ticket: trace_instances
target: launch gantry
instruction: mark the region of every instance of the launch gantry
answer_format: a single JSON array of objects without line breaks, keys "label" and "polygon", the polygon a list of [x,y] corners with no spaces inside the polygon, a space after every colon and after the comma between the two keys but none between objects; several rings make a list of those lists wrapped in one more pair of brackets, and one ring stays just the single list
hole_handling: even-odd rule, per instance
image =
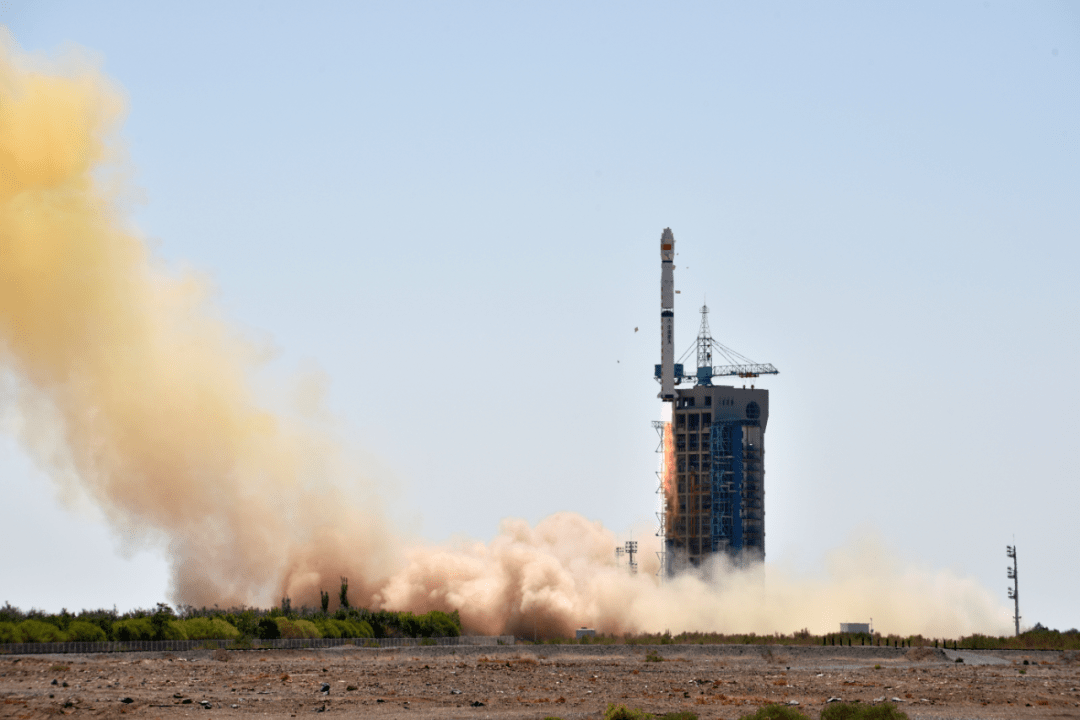
[{"label": "launch gantry", "polygon": [[[660,532],[664,540],[660,574],[671,574],[683,566],[700,567],[711,554],[723,552],[739,563],[764,557],[764,434],[768,419],[769,398],[767,389],[712,385],[715,377],[753,378],[779,373],[772,364],[755,362],[712,339],[706,306],[701,307],[701,324],[695,343],[676,363],[673,356],[674,294],[674,237],[670,229],[664,229],[661,240],[662,275],[661,282],[661,363],[655,366],[655,375],[661,386],[660,398],[671,405],[671,423],[653,423],[660,433],[662,454]],[[696,350],[696,373],[684,374],[683,363]],[[727,364],[713,365],[718,358]]]}]

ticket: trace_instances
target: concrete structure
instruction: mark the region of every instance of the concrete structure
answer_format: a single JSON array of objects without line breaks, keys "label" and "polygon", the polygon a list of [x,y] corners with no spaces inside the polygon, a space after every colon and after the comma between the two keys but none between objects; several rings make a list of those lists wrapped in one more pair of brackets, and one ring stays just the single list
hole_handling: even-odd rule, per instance
[{"label": "concrete structure", "polygon": [[857,633],[870,634],[870,623],[840,623],[840,632],[844,633],[859,634]]},{"label": "concrete structure", "polygon": [[[731,385],[712,385],[716,377],[736,377],[747,380],[779,372],[770,364],[757,364],[711,338],[707,307],[701,308],[701,328],[694,346],[677,362],[672,361],[668,349],[673,342],[674,294],[672,254],[675,242],[670,229],[665,229],[661,239],[662,274],[661,363],[655,367],[655,375],[662,387],[660,399],[671,403],[671,424],[659,424],[664,465],[660,473],[662,501],[659,535],[664,538],[660,572],[670,575],[686,567],[699,567],[713,553],[724,552],[739,563],[765,559],[764,497],[764,437],[769,415],[769,391]],[[682,361],[696,350],[697,369],[694,375],[684,375]],[[713,356],[718,353],[729,364],[714,367]]]}]

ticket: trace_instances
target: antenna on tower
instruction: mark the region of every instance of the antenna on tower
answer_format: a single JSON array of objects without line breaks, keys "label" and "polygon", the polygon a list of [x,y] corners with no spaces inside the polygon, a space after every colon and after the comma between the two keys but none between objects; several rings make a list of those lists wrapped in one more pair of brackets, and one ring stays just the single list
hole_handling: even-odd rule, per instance
[{"label": "antenna on tower", "polygon": [[1008,597],[1014,600],[1014,612],[1015,634],[1019,637],[1019,622],[1021,617],[1019,611],[1018,594],[1017,554],[1015,545],[1007,546],[1007,556],[1013,560],[1013,566],[1007,569],[1007,577],[1013,580],[1013,587],[1008,589]]},{"label": "antenna on tower", "polygon": [[[699,386],[711,386],[713,377],[737,376],[741,378],[755,378],[761,375],[778,374],[778,370],[773,365],[766,363],[757,363],[734,350],[716,341],[711,335],[708,319],[709,308],[704,303],[701,309],[701,322],[698,335],[693,346],[688,349],[674,366],[676,383],[685,380],[694,382]],[[696,348],[697,368],[695,375],[691,376],[682,375],[681,371],[684,362]],[[727,364],[717,366],[713,365],[714,353],[718,360]]]},{"label": "antenna on tower", "polygon": [[705,386],[711,386],[712,368],[712,350],[713,340],[708,322],[708,308],[704,301],[701,310],[701,323],[697,340],[697,371],[698,385]]}]

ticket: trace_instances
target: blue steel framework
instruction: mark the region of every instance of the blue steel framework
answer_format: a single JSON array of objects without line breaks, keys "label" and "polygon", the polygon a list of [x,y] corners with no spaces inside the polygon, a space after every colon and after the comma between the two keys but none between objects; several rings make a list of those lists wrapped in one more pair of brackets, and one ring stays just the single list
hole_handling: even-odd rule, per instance
[{"label": "blue steel framework", "polygon": [[725,551],[738,557],[744,550],[752,549],[764,557],[764,524],[763,471],[760,423],[758,418],[748,419],[717,419],[712,423],[710,433],[711,468],[710,475],[711,501],[711,552]]}]

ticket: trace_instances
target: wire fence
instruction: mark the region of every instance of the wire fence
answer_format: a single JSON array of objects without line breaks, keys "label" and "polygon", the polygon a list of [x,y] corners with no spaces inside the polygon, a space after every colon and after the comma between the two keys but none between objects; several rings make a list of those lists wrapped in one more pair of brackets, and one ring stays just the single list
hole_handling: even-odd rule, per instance
[{"label": "wire fence", "polygon": [[312,649],[348,646],[379,648],[434,646],[481,646],[514,645],[515,637],[511,636],[474,636],[415,638],[296,638],[240,640],[175,640],[153,641],[69,642],[45,643],[14,643],[0,644],[0,654],[106,653],[115,652],[165,652],[224,649],[232,650],[261,649]]}]

